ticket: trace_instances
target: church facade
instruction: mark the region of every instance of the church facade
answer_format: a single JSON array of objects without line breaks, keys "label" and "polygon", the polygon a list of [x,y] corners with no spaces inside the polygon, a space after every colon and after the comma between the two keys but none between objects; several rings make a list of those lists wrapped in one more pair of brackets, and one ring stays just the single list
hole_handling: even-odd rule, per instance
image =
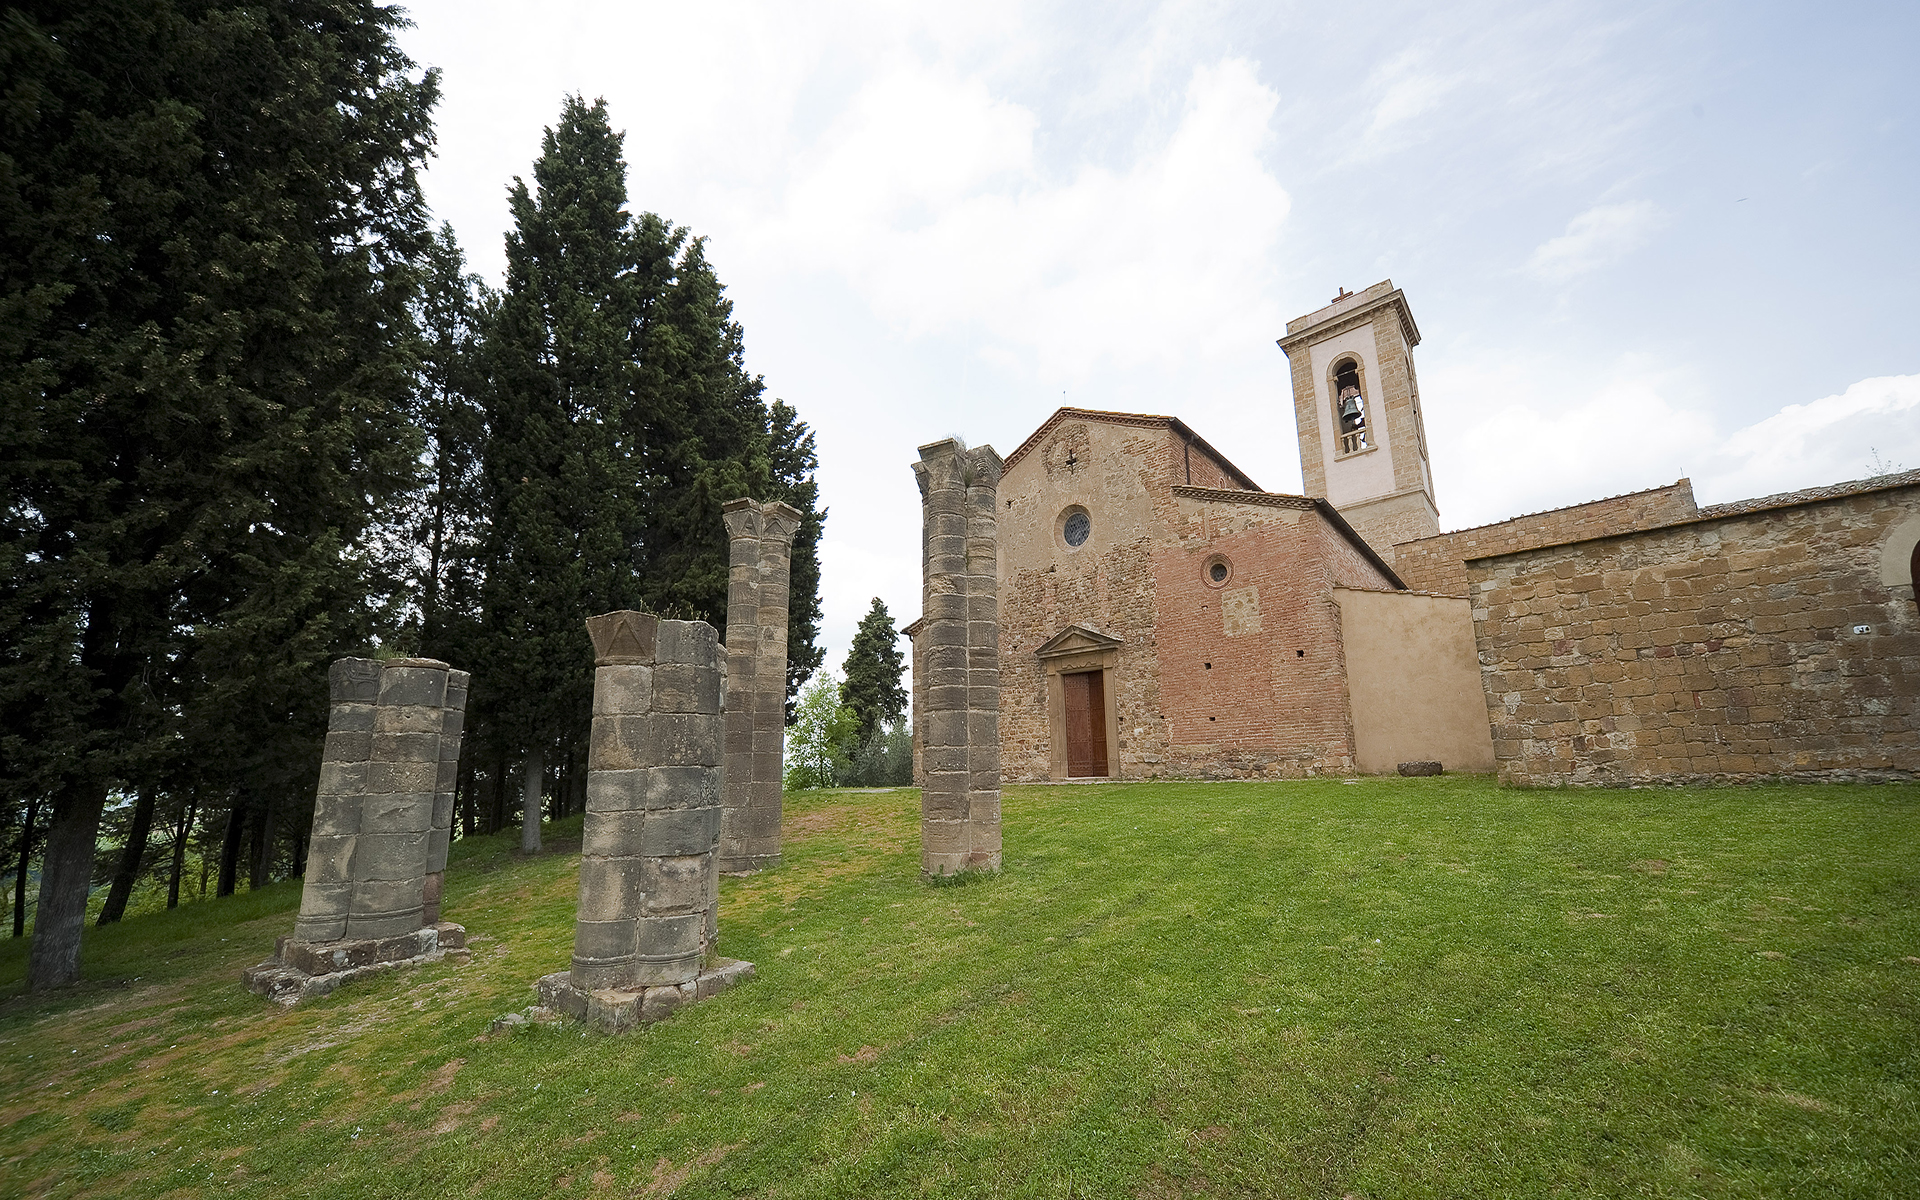
[{"label": "church facade", "polygon": [[[1002,775],[1009,782],[1160,778],[1279,778],[1392,771],[1403,761],[1439,761],[1449,771],[1493,771],[1519,784],[1617,784],[1770,778],[1920,778],[1920,652],[1920,472],[1712,508],[1696,506],[1689,481],[1442,534],[1413,354],[1421,338],[1404,294],[1385,281],[1290,322],[1278,345],[1288,355],[1305,496],[1268,492],[1176,417],[1060,408],[1004,460],[998,495]],[[915,731],[923,673],[915,655]]]},{"label": "church facade", "polygon": [[1310,386],[1295,372],[1303,442],[1316,437],[1327,453],[1318,475],[1350,502],[1351,515],[1329,497],[1270,493],[1176,417],[1061,408],[1006,458],[998,490],[1002,772],[1009,782],[1082,779],[1295,777],[1391,770],[1402,760],[1439,760],[1453,769],[1491,770],[1492,758],[1465,600],[1410,591],[1354,520],[1375,531],[1438,532],[1409,352],[1418,338],[1402,295],[1388,284],[1295,323],[1289,333],[1316,363]]}]

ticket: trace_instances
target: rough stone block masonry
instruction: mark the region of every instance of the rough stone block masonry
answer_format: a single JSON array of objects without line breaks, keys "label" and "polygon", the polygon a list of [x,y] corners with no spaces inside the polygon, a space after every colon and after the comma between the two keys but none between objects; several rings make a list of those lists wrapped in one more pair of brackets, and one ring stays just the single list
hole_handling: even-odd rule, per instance
[{"label": "rough stone block masonry", "polygon": [[718,856],[722,817],[723,675],[717,632],[705,622],[665,620],[635,611],[619,611],[588,619],[596,663],[575,946],[570,970],[543,977],[534,984],[542,1004],[610,1033],[662,1018],[681,1006],[752,976],[751,964],[717,959]]}]

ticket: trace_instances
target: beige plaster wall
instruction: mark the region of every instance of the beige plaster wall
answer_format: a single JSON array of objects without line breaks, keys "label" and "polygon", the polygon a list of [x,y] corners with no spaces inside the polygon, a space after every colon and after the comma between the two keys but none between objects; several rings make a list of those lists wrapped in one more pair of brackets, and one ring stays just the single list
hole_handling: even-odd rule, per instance
[{"label": "beige plaster wall", "polygon": [[1358,769],[1366,773],[1392,773],[1400,762],[1436,760],[1449,771],[1491,772],[1495,765],[1469,601],[1464,598],[1336,587],[1332,594],[1339,609]]}]

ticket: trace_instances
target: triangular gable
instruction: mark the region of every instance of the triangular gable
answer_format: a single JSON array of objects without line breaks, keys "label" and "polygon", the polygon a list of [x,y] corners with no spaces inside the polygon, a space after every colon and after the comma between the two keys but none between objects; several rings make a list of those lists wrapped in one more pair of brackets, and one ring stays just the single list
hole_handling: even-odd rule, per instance
[{"label": "triangular gable", "polygon": [[1070,625],[1041,645],[1035,652],[1038,657],[1045,659],[1114,648],[1123,645],[1123,640],[1087,626],[1075,624]]}]

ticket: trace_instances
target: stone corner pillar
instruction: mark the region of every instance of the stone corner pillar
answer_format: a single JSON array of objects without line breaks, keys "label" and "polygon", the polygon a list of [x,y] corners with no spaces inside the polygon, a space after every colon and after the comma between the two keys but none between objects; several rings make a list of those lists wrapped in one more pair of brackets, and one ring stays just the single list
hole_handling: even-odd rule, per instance
[{"label": "stone corner pillar", "polygon": [[999,718],[999,646],[996,496],[1003,463],[991,447],[969,449],[954,438],[922,446],[914,468],[923,503],[923,609],[914,643],[917,663],[925,672],[921,751],[923,873],[932,876],[967,870],[994,871],[1001,866]]},{"label": "stone corner pillar", "polygon": [[719,869],[725,872],[751,872],[778,865],[780,858],[786,686],[792,542],[804,514],[789,504],[740,498],[722,505],[729,542],[729,582],[726,651],[727,664],[723,798]]},{"label": "stone corner pillar", "polygon": [[717,632],[705,622],[668,620],[623,610],[588,619],[596,663],[575,945],[569,970],[536,981],[541,1002],[612,1033],[658,1018],[752,974],[750,965],[714,959],[720,826],[723,674]]}]

